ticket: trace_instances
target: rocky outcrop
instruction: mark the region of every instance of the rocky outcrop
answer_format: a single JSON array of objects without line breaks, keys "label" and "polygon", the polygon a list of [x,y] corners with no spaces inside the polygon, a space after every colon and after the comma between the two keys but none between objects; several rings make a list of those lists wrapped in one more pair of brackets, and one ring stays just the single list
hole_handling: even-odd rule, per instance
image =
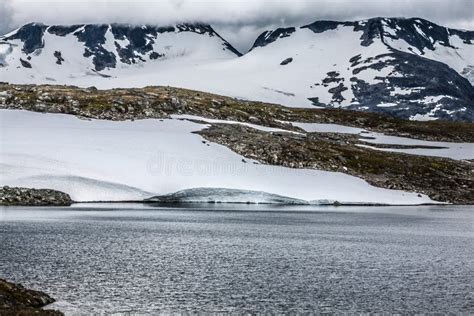
[{"label": "rocky outcrop", "polygon": [[50,304],[56,301],[45,293],[24,288],[22,285],[11,283],[0,278],[0,315],[64,315],[60,312],[55,310],[46,310],[40,309]]},{"label": "rocky outcrop", "polygon": [[[30,56],[41,55],[41,49],[45,47],[45,41],[46,35],[53,38],[47,45],[53,45],[55,37],[64,37],[68,36],[69,40],[76,40],[84,46],[83,56],[92,59],[95,71],[99,71],[120,66],[119,62],[126,64],[133,64],[151,59],[156,59],[157,56],[166,57],[155,50],[154,44],[162,39],[158,36],[163,34],[188,32],[218,38],[224,49],[237,57],[242,55],[233,46],[222,38],[210,25],[201,23],[189,23],[166,26],[136,25],[122,24],[97,24],[75,25],[46,25],[39,23],[29,23],[1,39],[6,42],[18,40],[22,42],[22,52]],[[50,59],[59,65],[56,60]]]},{"label": "rocky outcrop", "polygon": [[[474,131],[472,123],[437,121],[422,122],[398,119],[387,115],[338,109],[324,109],[292,108],[268,103],[245,101],[198,91],[168,87],[153,87],[122,89],[99,90],[95,88],[81,88],[70,86],[38,85],[19,85],[0,83],[0,108],[28,110],[38,112],[59,113],[70,114],[85,118],[112,120],[130,120],[152,118],[166,118],[173,114],[191,114],[213,119],[220,119],[251,123],[264,126],[282,128],[288,130],[299,130],[284,122],[332,123],[361,128],[390,135],[433,141],[474,142]],[[337,74],[328,73],[328,77],[337,80]]]},{"label": "rocky outcrop", "polygon": [[257,47],[264,47],[280,38],[288,37],[289,36],[296,31],[296,27],[291,27],[287,28],[279,28],[273,31],[266,31],[259,35],[255,42],[250,50],[252,50],[256,48]]},{"label": "rocky outcrop", "polygon": [[70,206],[73,202],[68,194],[58,191],[47,189],[42,189],[22,188],[5,186],[0,189],[0,205],[11,206]]},{"label": "rocky outcrop", "polygon": [[240,125],[230,124],[213,124],[209,128],[196,132],[209,141],[224,145],[239,154],[249,159],[253,159],[265,164],[282,166],[292,168],[305,168],[341,172],[362,178],[371,184],[378,187],[423,193],[436,201],[449,202],[457,204],[474,204],[474,181],[471,162],[459,161],[448,159],[369,150],[359,147],[362,143],[356,135],[329,133],[315,133],[301,134],[277,132],[269,133]]}]

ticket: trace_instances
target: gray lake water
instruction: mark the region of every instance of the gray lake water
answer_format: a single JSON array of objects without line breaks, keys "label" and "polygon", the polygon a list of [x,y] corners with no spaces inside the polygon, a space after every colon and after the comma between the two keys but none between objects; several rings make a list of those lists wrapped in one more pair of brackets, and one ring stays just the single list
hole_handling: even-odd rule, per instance
[{"label": "gray lake water", "polygon": [[45,291],[59,300],[52,306],[70,314],[115,313],[223,312],[277,313],[322,312],[376,312],[405,313],[428,312],[445,313],[474,312],[473,284],[474,209],[467,207],[440,206],[406,207],[280,207],[236,205],[201,206],[190,208],[161,208],[136,204],[130,205],[78,205],[67,208],[0,208],[0,277]]}]

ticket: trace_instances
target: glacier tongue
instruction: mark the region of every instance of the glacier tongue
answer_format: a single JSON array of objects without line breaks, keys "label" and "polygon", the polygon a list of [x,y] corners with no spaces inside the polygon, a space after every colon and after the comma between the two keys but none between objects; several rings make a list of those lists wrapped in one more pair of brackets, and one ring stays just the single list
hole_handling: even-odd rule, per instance
[{"label": "glacier tongue", "polygon": [[300,205],[309,204],[308,201],[260,191],[234,189],[220,188],[194,188],[179,191],[171,194],[156,196],[149,199],[146,201],[168,203],[236,203],[259,204],[282,204],[291,205],[289,204]]}]

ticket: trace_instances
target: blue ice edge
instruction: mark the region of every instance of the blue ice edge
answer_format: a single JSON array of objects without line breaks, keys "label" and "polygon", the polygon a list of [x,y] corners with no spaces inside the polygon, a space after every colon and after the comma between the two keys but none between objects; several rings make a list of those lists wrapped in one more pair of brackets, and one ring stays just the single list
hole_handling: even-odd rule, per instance
[{"label": "blue ice edge", "polygon": [[[144,200],[145,203],[168,204],[197,204],[201,203],[218,204],[263,204],[286,205],[366,205],[381,206],[388,205],[393,206],[394,204],[358,202],[345,202],[325,199],[308,201],[270,193],[262,191],[243,190],[239,189],[217,188],[191,188],[164,195],[155,196]],[[441,204],[445,203],[421,203],[417,205]]]}]

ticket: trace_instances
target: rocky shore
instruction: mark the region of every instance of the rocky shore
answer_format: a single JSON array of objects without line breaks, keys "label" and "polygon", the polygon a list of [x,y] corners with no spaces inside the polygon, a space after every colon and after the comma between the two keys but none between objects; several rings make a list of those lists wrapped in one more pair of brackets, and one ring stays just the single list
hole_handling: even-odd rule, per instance
[{"label": "rocky shore", "polygon": [[49,316],[64,315],[60,311],[52,310],[43,310],[42,308],[56,301],[45,293],[24,288],[22,285],[12,283],[2,279],[0,279],[0,315],[44,315]]},{"label": "rocky shore", "polygon": [[58,191],[47,189],[42,189],[22,188],[5,186],[0,188],[0,205],[9,206],[70,206],[73,202],[68,194]]}]

